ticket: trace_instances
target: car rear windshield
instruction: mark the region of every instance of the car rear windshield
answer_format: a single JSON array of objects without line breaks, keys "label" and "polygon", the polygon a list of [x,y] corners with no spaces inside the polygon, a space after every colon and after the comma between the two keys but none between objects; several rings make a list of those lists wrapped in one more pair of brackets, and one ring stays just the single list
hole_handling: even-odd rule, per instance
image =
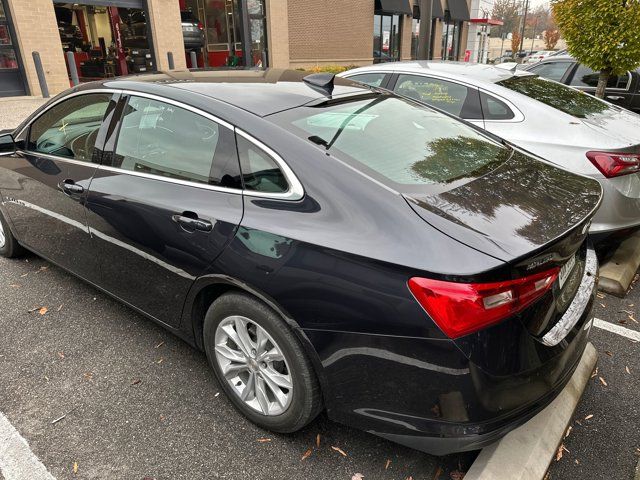
[{"label": "car rear windshield", "polygon": [[192,12],[188,11],[181,11],[181,21],[184,22],[195,22],[196,20]]},{"label": "car rear windshield", "polygon": [[372,94],[372,95],[353,97],[337,102],[328,102],[315,106],[301,107],[276,114],[271,119],[288,130],[324,148],[331,154],[370,176],[403,192],[422,191],[419,187],[426,185],[443,184],[450,186],[452,182],[478,177],[492,170],[509,158],[511,150],[460,121],[429,108],[389,94]]},{"label": "car rear windshield", "polygon": [[578,118],[586,118],[592,115],[596,115],[603,112],[611,107],[605,103],[600,101],[588,94],[553,81],[548,80],[537,76],[515,76],[508,79],[497,82],[497,84],[532,98],[554,108]]}]

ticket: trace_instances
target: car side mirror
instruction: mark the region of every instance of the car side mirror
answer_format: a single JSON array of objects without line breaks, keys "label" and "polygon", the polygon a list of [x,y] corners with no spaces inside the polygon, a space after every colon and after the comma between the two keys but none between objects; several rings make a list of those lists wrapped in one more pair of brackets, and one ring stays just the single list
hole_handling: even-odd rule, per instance
[{"label": "car side mirror", "polygon": [[10,155],[15,153],[16,149],[16,145],[13,137],[9,132],[4,134],[0,134],[0,155]]}]

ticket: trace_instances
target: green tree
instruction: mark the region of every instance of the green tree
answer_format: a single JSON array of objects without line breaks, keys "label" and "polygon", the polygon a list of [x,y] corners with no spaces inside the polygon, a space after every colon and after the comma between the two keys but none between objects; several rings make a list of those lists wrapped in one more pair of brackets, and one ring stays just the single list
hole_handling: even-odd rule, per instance
[{"label": "green tree", "polygon": [[570,54],[587,66],[600,73],[596,93],[597,97],[604,98],[607,81],[611,75],[619,75],[640,66],[640,0],[553,0],[552,7],[555,19],[566,42]]}]

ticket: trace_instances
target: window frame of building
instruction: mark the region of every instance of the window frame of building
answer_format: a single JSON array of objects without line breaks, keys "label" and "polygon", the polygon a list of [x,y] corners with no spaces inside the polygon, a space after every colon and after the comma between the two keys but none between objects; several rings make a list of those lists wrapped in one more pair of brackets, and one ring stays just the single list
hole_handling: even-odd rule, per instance
[{"label": "window frame of building", "polygon": [[[3,29],[8,43],[4,43],[0,44],[0,56],[5,55],[12,57],[10,61],[15,61],[15,67],[0,68],[0,97],[7,96],[20,96],[30,94],[25,74],[23,62],[15,31],[9,6],[7,0],[0,0],[0,29]],[[13,87],[3,92],[3,80]]]},{"label": "window frame of building", "polygon": [[[460,51],[460,39],[464,22],[460,20],[454,20],[450,18],[449,10],[446,10],[442,26],[442,60],[459,61]],[[451,31],[451,51],[449,54],[449,33]]]},{"label": "window frame of building", "polygon": [[[400,61],[401,57],[402,39],[402,25],[404,15],[379,11],[374,12],[373,45],[373,63],[382,63],[387,62]],[[393,53],[386,54],[389,58],[383,60],[384,40],[385,17],[390,20],[389,29],[389,42],[388,51]],[[378,55],[376,55],[376,37],[379,43]],[[375,29],[379,26],[378,32]],[[397,31],[393,32],[396,27]],[[379,33],[377,38],[376,33]]]}]

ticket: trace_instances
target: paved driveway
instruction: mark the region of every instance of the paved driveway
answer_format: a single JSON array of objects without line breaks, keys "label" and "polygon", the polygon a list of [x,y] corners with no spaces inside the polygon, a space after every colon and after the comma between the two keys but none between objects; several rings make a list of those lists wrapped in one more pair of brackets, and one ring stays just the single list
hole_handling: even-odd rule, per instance
[{"label": "paved driveway", "polygon": [[[354,473],[362,473],[366,479],[433,479],[439,466],[443,468],[440,479],[448,479],[450,470],[467,467],[474,454],[436,458],[334,423],[322,417],[296,435],[276,435],[257,428],[232,408],[208,367],[204,355],[141,316],[47,262],[32,255],[23,260],[0,259],[0,403],[0,410],[27,441],[46,468],[57,478],[162,479],[351,479]],[[304,460],[300,459],[310,447],[313,453]],[[320,434],[320,448],[316,447],[316,435]],[[340,447],[346,457],[330,447]],[[77,462],[77,474],[72,473]]]}]

